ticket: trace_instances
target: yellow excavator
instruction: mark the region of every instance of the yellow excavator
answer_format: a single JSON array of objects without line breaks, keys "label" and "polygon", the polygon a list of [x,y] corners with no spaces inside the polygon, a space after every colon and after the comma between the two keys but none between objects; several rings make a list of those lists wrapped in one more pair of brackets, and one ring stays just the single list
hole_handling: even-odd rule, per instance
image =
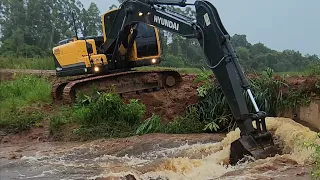
[{"label": "yellow excavator", "polygon": [[54,100],[58,100],[67,103],[71,103],[75,100],[77,92],[88,93],[94,88],[100,91],[108,91],[111,87],[118,93],[122,93],[135,92],[139,93],[159,90],[165,87],[171,87],[182,81],[179,73],[171,70],[151,71],[133,71],[132,68],[159,64],[161,61],[161,44],[158,29],[154,26],[144,23],[134,23],[128,26],[124,26],[122,30],[114,30],[114,27],[122,23],[119,19],[120,18],[119,9],[115,9],[105,13],[102,17],[102,36],[86,37],[78,38],[77,35],[73,38],[60,41],[58,46],[53,48],[54,60],[56,68],[56,73],[58,77],[63,77],[83,75],[90,75],[74,80],[55,84],[52,89],[52,96]]},{"label": "yellow excavator", "polygon": [[[66,102],[73,102],[78,92],[88,93],[94,87],[102,92],[112,87],[117,93],[136,92],[158,90],[165,87],[171,87],[182,81],[179,72],[169,70],[159,71],[135,71],[130,68],[161,63],[161,46],[158,28],[178,34],[183,37],[197,39],[205,55],[205,62],[214,74],[226,98],[234,118],[241,132],[241,137],[231,144],[230,164],[235,164],[247,155],[252,156],[257,159],[265,158],[279,153],[273,142],[271,133],[267,130],[265,120],[267,113],[260,110],[250,89],[249,83],[241,69],[237,56],[230,41],[230,36],[224,27],[222,23],[217,10],[210,2],[203,0],[196,0],[194,4],[187,3],[186,0],[127,0],[121,4],[119,8],[108,12],[102,16],[103,36],[79,38],[77,36],[72,39],[61,41],[59,46],[53,48],[54,60],[56,67],[56,72],[58,77],[81,75],[86,76],[54,85],[52,95],[55,100],[62,100]],[[185,7],[190,4],[195,7],[196,15],[195,19],[168,10],[165,5]],[[245,97],[245,92],[249,96],[255,111],[250,113]]]}]

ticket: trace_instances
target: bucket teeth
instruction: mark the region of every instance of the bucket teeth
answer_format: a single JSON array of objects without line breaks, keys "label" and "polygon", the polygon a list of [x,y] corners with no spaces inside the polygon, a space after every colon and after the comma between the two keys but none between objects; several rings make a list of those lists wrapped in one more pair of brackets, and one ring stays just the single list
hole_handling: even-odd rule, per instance
[{"label": "bucket teeth", "polygon": [[229,164],[230,163],[231,165],[235,165],[239,162],[238,161],[242,159],[247,155],[247,156],[251,156],[255,159],[265,159],[265,158],[274,156],[279,153],[279,151],[274,144],[270,133],[267,133],[264,137],[264,138],[255,139],[250,135],[243,136],[237,140],[231,143],[230,156]]}]

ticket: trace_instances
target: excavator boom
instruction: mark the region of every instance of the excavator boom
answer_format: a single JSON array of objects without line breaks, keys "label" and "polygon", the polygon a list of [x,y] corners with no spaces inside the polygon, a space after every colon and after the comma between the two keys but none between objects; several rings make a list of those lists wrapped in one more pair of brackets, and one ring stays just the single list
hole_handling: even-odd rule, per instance
[{"label": "excavator boom", "polygon": [[[194,4],[196,12],[196,19],[194,20],[188,17],[175,13],[164,8],[159,5],[173,5],[186,6],[186,0],[128,0],[121,4],[114,21],[117,22],[110,30],[109,34],[117,35],[117,37],[121,37],[125,27],[141,22],[175,33],[187,38],[196,38],[199,42],[206,58],[206,62],[214,74],[223,91],[233,115],[241,132],[241,138],[231,144],[230,164],[235,164],[246,155],[250,155],[257,159],[273,156],[278,152],[273,143],[271,133],[267,131],[265,121],[266,113],[260,111],[249,88],[249,84],[242,70],[234,50],[230,41],[230,36],[224,27],[222,23],[217,10],[210,2],[202,0],[197,0]],[[115,39],[110,38],[102,45],[106,49],[112,45],[119,46],[121,42],[120,38]],[[247,92],[255,108],[256,112],[249,112],[243,91]],[[112,58],[116,60],[117,56],[115,51]],[[256,121],[256,127],[253,127],[253,121]]]}]

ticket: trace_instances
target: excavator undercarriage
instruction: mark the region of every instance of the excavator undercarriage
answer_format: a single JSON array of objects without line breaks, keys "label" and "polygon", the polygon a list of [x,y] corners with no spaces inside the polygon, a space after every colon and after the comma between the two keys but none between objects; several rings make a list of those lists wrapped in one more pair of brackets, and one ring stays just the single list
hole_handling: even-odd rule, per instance
[{"label": "excavator undercarriage", "polygon": [[51,92],[53,100],[56,101],[63,102],[67,104],[74,103],[77,93],[81,92],[81,93],[89,95],[93,90],[97,90],[101,92],[111,91],[119,94],[126,93],[134,92],[139,94],[147,92],[157,91],[164,88],[169,88],[177,85],[183,80],[178,72],[171,70],[159,70],[157,71],[128,71],[109,74],[96,76],[95,75],[89,76],[82,78],[75,79],[71,81],[61,82],[54,85]]}]

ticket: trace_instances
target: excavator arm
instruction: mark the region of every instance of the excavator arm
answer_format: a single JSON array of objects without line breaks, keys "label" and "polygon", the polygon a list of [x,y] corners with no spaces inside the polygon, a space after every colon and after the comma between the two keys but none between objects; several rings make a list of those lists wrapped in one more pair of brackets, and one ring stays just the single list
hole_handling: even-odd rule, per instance
[{"label": "excavator arm", "polygon": [[[248,81],[243,73],[236,54],[230,41],[230,36],[224,27],[221,21],[217,10],[210,2],[202,0],[196,0],[194,4],[196,12],[196,19],[184,16],[168,10],[160,5],[172,5],[187,6],[185,0],[126,0],[120,7],[115,18],[113,27],[107,32],[109,37],[123,37],[124,29],[133,24],[141,22],[161,28],[161,29],[175,33],[187,38],[196,38],[201,46],[205,55],[207,64],[214,74],[223,91],[233,115],[241,132],[241,138],[233,142],[231,145],[230,164],[235,164],[246,155],[250,155],[257,159],[265,158],[269,156],[273,156],[278,152],[273,143],[271,133],[267,131],[265,120],[266,112],[260,111],[250,90]],[[103,47],[107,49],[112,45],[118,47],[121,42],[121,38],[108,38]],[[244,93],[247,92],[256,112],[249,112]],[[117,59],[116,47],[112,55],[112,59]],[[256,127],[253,126],[253,120],[256,124]]]}]

